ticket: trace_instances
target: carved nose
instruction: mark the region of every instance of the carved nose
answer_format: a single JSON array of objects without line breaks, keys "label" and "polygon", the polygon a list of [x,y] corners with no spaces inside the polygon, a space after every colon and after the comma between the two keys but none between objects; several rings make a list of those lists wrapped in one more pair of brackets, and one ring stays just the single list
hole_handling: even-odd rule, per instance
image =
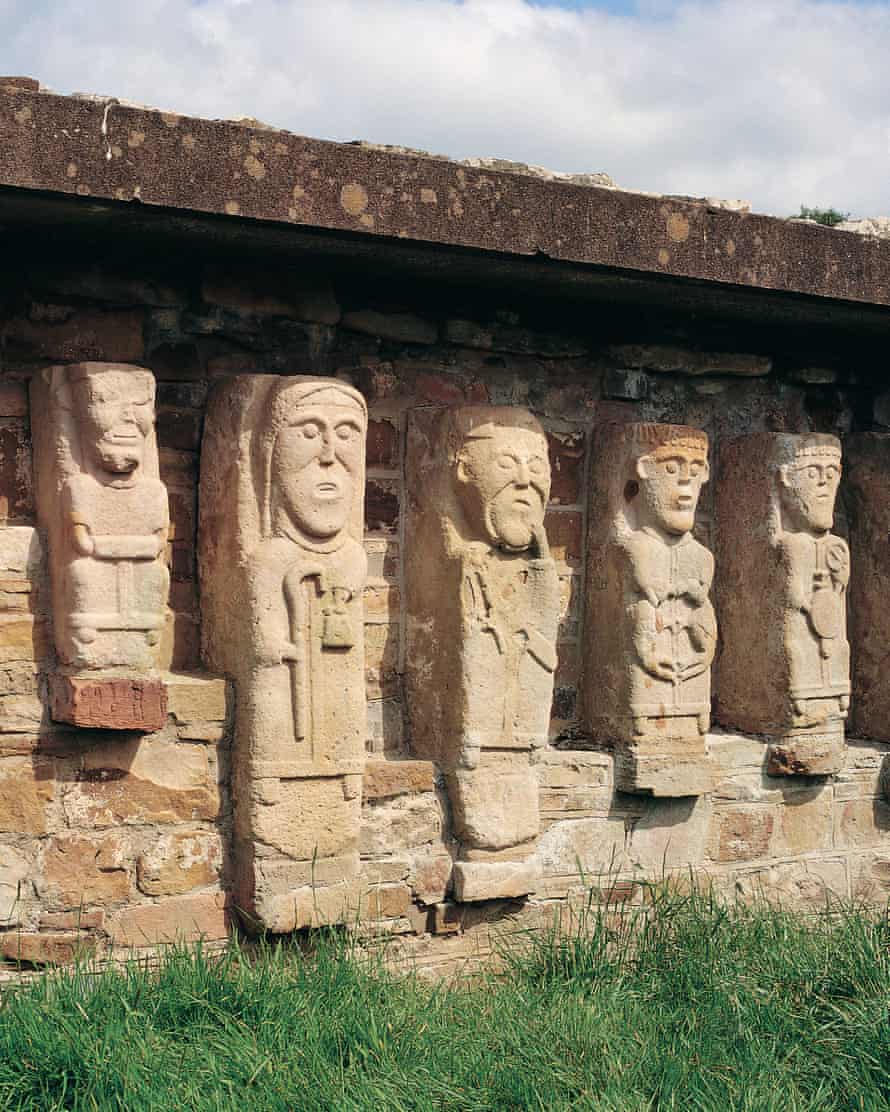
[{"label": "carved nose", "polygon": [[516,484],[520,486],[528,486],[530,481],[530,471],[527,463],[523,462],[518,462],[515,480]]},{"label": "carved nose", "polygon": [[335,457],[333,443],[331,437],[325,434],[322,443],[322,451],[319,458],[322,464],[333,464]]}]

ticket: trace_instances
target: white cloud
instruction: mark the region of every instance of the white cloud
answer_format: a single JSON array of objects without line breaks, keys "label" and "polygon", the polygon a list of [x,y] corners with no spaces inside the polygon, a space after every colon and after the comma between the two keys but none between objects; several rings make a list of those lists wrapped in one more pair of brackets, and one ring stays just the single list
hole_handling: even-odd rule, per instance
[{"label": "white cloud", "polygon": [[0,52],[0,71],[26,73],[61,91],[93,91],[200,115],[255,118],[308,135],[404,144],[457,156],[492,155],[573,171],[606,169],[622,186],[655,191],[750,198],[760,210],[789,214],[800,204],[831,205],[861,214],[890,212],[890,4],[810,0],[692,0],[643,4],[638,17],[534,5],[524,0],[181,0],[0,0],[0,24],[7,30]]}]

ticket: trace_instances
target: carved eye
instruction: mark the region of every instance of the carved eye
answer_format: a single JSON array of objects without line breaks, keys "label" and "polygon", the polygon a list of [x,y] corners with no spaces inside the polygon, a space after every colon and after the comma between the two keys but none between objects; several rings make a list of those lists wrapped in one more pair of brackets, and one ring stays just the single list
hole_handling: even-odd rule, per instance
[{"label": "carved eye", "polygon": [[839,477],[840,473],[839,468],[831,464],[826,470],[826,478],[832,481],[836,481]]},{"label": "carved eye", "polygon": [[693,478],[697,478],[701,472],[701,464],[697,461],[693,461],[690,463],[689,470],[690,476]]},{"label": "carved eye", "polygon": [[537,476],[542,476],[546,474],[547,470],[547,466],[545,460],[541,457],[535,456],[529,462],[529,469],[531,473]]},{"label": "carved eye", "polygon": [[671,475],[676,475],[679,469],[677,462],[673,460],[668,460],[664,466],[666,474]]},{"label": "carved eye", "polygon": [[813,466],[809,467],[807,472],[808,478],[814,481],[818,480],[819,476],[819,472],[817,468]]},{"label": "carved eye", "polygon": [[320,426],[315,422],[309,421],[301,426],[301,430],[304,437],[309,440],[317,438],[320,434]]},{"label": "carved eye", "polygon": [[358,430],[352,425],[348,423],[337,425],[335,432],[339,440],[345,442],[355,438],[358,434]]},{"label": "carved eye", "polygon": [[508,471],[512,471],[514,467],[515,462],[513,457],[507,454],[502,454],[497,459],[497,466],[503,470]]}]

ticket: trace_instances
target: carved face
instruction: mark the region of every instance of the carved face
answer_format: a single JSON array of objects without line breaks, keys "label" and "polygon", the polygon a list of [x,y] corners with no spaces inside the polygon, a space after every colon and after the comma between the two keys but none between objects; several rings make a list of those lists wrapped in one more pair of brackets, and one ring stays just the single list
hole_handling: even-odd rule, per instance
[{"label": "carved face", "polygon": [[346,527],[352,507],[356,484],[360,480],[364,451],[364,429],[362,413],[354,405],[308,404],[296,406],[287,424],[280,429],[275,447],[272,464],[277,488],[277,505],[304,534],[321,539],[333,537]]},{"label": "carved face", "polygon": [[832,453],[818,456],[804,457],[793,464],[782,469],[782,490],[784,507],[791,515],[795,523],[812,530],[822,532],[830,530],[833,524],[835,501],[841,474],[840,456]]},{"label": "carved face", "polygon": [[533,430],[517,428],[495,428],[492,435],[466,441],[459,452],[457,471],[459,497],[469,522],[490,542],[511,551],[521,551],[530,547],[535,535],[543,526],[544,513],[550,490],[550,470],[546,440]]},{"label": "carved face", "polygon": [[155,390],[153,376],[143,372],[106,369],[89,373],[74,384],[74,399],[84,447],[92,461],[98,468],[113,475],[127,475],[142,465],[146,438],[153,427]]},{"label": "carved face", "polygon": [[684,446],[668,444],[658,448],[655,452],[642,456],[637,463],[637,472],[640,482],[641,506],[645,520],[642,524],[650,524],[670,534],[681,535],[691,531],[702,486],[709,478],[709,469],[705,451]]}]

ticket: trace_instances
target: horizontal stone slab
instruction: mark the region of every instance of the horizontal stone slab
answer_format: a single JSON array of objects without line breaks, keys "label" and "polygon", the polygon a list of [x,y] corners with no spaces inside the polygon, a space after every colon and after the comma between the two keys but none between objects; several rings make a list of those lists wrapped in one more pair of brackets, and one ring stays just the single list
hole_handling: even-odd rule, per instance
[{"label": "horizontal stone slab", "polygon": [[55,721],[88,728],[138,731],[148,733],[161,729],[166,724],[168,699],[166,687],[161,680],[120,677],[97,679],[55,674],[50,679],[51,716]]}]

